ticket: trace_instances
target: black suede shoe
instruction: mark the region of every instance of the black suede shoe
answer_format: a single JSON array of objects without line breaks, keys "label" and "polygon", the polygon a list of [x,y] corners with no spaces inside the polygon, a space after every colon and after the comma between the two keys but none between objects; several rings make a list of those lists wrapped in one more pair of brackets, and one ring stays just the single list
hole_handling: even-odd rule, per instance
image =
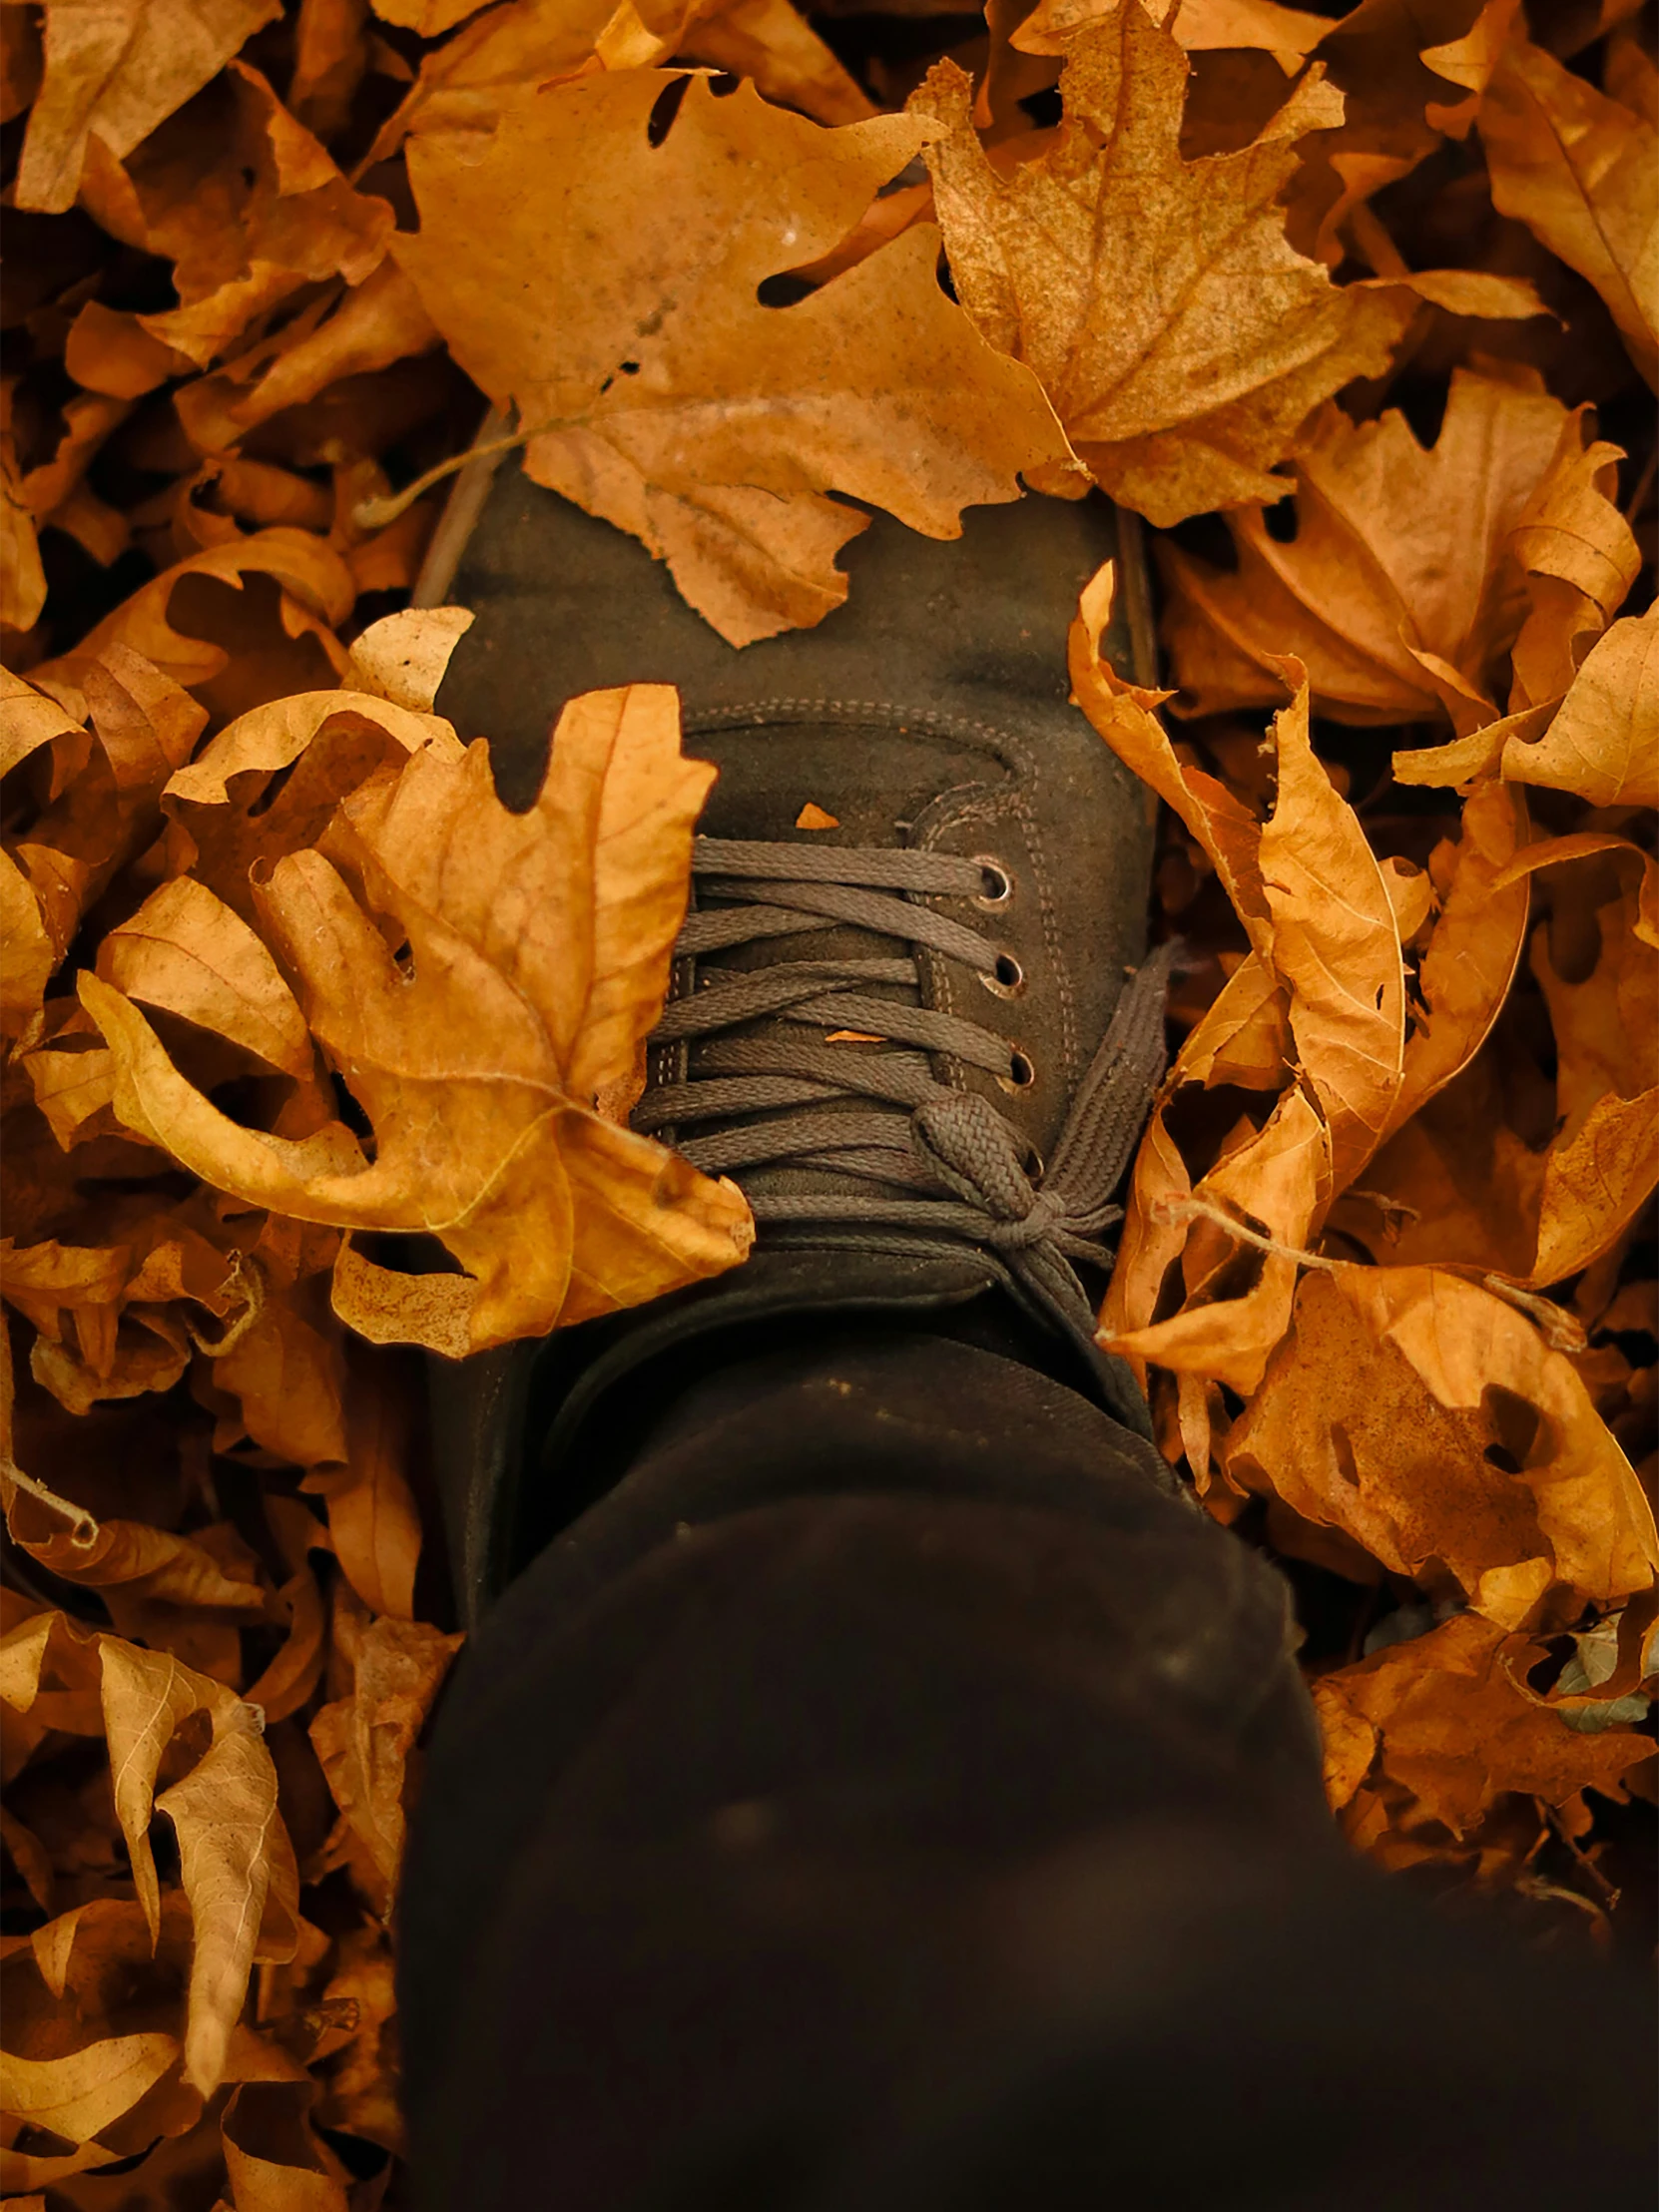
[{"label": "black suede shoe", "polygon": [[820,626],[736,651],[700,620],[639,543],[530,483],[518,468],[476,463],[459,482],[416,597],[474,611],[436,702],[464,739],[488,735],[501,796],[522,807],[540,785],[550,729],[567,698],[596,687],[659,680],[679,686],[688,750],[720,768],[696,849],[692,905],[634,1125],[744,1187],[760,1229],[746,1266],[643,1308],[452,1368],[433,1362],[434,1438],[460,1617],[471,1623],[531,1554],[617,1479],[653,1417],[709,1360],[716,1331],[725,1357],[838,1317],[887,1315],[1008,1351],[1075,1384],[1143,1434],[1147,1410],[1126,1369],[1094,1347],[1093,1317],[1117,1212],[1111,1203],[1163,1065],[1164,960],[1143,961],[1152,805],[1068,698],[1065,638],[1082,585],[1109,556],[1123,575],[1113,659],[1146,682],[1153,676],[1138,535],[1098,494],[1079,504],[1039,498],[968,512],[960,541],[931,542],[880,516],[848,550],[849,601]]}]

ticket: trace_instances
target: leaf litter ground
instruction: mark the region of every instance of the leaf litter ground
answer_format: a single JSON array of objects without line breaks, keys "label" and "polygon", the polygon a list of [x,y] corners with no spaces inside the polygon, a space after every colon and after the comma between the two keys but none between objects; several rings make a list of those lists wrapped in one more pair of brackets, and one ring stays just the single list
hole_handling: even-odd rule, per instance
[{"label": "leaf litter ground", "polygon": [[797,14],[786,0],[125,0],[0,7],[8,228],[3,462],[5,1226],[4,2103],[0,2188],[33,2205],[366,2209],[398,2195],[392,1934],[421,1733],[459,1641],[445,1612],[414,1347],[453,1357],[641,1301],[744,1260],[745,1202],[625,1126],[667,977],[707,772],[682,756],[674,692],[646,685],[573,702],[528,813],[496,801],[486,743],[432,708],[465,609],[406,610],[455,457],[490,403],[533,477],[641,539],[734,645],[824,619],[847,592],[835,558],[874,506],[947,537],[967,505],[1104,488],[1151,524],[1168,692],[1137,690],[1099,657],[1117,578],[1097,576],[1076,610],[1069,669],[1078,706],[1162,803],[1153,933],[1183,938],[1171,1067],[1140,1149],[1102,1335],[1144,1374],[1161,1445],[1216,1517],[1282,1559],[1298,1590],[1334,1813],[1354,1845],[1409,1880],[1499,1894],[1538,1942],[1651,1941],[1655,1533],[1659,672],[1651,572],[1658,270],[1653,26],[1623,0],[1367,0],[1338,19],[1257,0],[991,0],[981,31],[946,12]]}]

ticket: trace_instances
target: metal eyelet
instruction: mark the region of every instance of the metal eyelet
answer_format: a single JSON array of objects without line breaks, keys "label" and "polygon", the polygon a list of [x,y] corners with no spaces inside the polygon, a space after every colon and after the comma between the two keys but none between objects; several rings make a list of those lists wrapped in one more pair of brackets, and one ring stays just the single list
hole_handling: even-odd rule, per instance
[{"label": "metal eyelet", "polygon": [[1011,1092],[1016,1092],[1031,1087],[1037,1079],[1035,1066],[1027,1054],[1017,1046],[1010,1049],[1008,1075],[997,1079],[1003,1088]]},{"label": "metal eyelet", "polygon": [[1020,995],[1025,987],[1025,974],[1020,962],[1009,953],[998,954],[992,970],[979,972],[979,979],[984,987],[994,995],[1007,999]]},{"label": "metal eyelet", "polygon": [[985,909],[993,909],[1006,904],[1012,898],[1014,887],[1013,877],[1004,864],[989,855],[979,854],[972,856],[981,869],[985,888],[972,899],[974,904]]}]

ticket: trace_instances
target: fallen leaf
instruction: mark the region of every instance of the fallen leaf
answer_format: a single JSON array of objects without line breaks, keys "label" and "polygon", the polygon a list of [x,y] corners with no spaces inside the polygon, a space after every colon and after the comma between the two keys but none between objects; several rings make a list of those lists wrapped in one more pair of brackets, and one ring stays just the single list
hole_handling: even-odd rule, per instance
[{"label": "fallen leaf", "polygon": [[1178,149],[1187,65],[1176,42],[1133,0],[1126,0],[1071,45],[1060,88],[1067,112],[1053,147],[1000,178],[973,135],[970,80],[950,62],[938,64],[910,106],[940,127],[926,154],[956,290],[990,341],[1037,372],[1077,454],[1111,495],[1166,527],[1202,510],[1278,496],[1270,469],[1287,455],[1308,412],[1352,377],[1380,372],[1410,314],[1410,304],[1372,290],[1338,290],[1324,271],[1289,247],[1276,197],[1296,165],[1298,139],[1341,120],[1341,98],[1311,72],[1254,146],[1188,163]]},{"label": "fallen leaf", "polygon": [[1407,1789],[1423,1815],[1458,1836],[1468,1834],[1500,1794],[1518,1791],[1557,1807],[1586,1786],[1614,1794],[1621,1775],[1650,1751],[1650,1739],[1625,1732],[1579,1736],[1524,1690],[1525,1673],[1542,1655],[1539,1646],[1474,1613],[1462,1613],[1430,1631],[1319,1679],[1313,1691],[1326,1737],[1333,1802],[1347,1806],[1372,1770]]},{"label": "fallen leaf", "polygon": [[1502,774],[1511,781],[1575,793],[1596,807],[1659,806],[1659,609],[1621,619],[1593,646],[1558,711],[1539,740],[1529,741],[1516,734],[1502,748]]},{"label": "fallen leaf", "polygon": [[1287,542],[1271,534],[1261,511],[1229,521],[1240,565],[1226,574],[1171,548],[1166,561],[1176,591],[1165,623],[1183,713],[1200,714],[1283,699],[1273,659],[1289,651],[1304,661],[1319,711],[1346,722],[1450,720],[1461,731],[1496,719],[1492,686],[1526,614],[1524,557],[1536,534],[1519,543],[1531,500],[1553,459],[1568,416],[1536,379],[1520,383],[1455,370],[1439,435],[1425,448],[1397,410],[1356,425],[1336,405],[1326,408],[1296,457],[1296,532]]},{"label": "fallen leaf", "polygon": [[1513,1307],[1486,1291],[1434,1268],[1344,1269],[1307,1275],[1298,1289],[1291,1331],[1270,1362],[1261,1389],[1231,1430],[1227,1471],[1244,1488],[1275,1492],[1308,1521],[1341,1528],[1393,1571],[1449,1585],[1503,1628],[1518,1629],[1549,1613],[1573,1615],[1586,1601],[1606,1605],[1651,1585],[1659,1551],[1652,1513],[1625,1457],[1597,1416],[1575,1371]]},{"label": "fallen leaf", "polygon": [[348,1841],[365,1856],[370,1877],[378,1883],[378,1910],[394,1890],[404,1844],[408,1763],[413,1747],[462,1638],[442,1635],[426,1624],[379,1617],[367,1623],[357,1642],[351,1695],[320,1709],[309,1731],[341,1817],[328,1853],[339,1864]]},{"label": "fallen leaf", "polygon": [[[447,135],[417,138],[407,157],[422,229],[395,250],[456,357],[499,405],[513,404],[530,438],[525,464],[531,477],[638,535],[669,567],[686,598],[734,645],[820,620],[846,595],[832,557],[867,520],[829,491],[881,505],[933,537],[957,535],[963,505],[1018,496],[1017,473],[1063,457],[1065,443],[1030,372],[994,356],[935,281],[936,233],[917,225],[793,306],[762,306],[757,286],[824,254],[851,229],[876,191],[927,136],[917,121],[887,116],[834,133],[762,103],[748,85],[718,101],[703,80],[635,71],[556,84],[509,109],[480,157]],[[663,143],[653,145],[653,115],[671,117]]]},{"label": "fallen leaf", "polygon": [[1659,221],[1650,184],[1659,156],[1659,137],[1654,128],[1522,36],[1507,45],[1479,104],[1478,124],[1496,210],[1526,224],[1548,249],[1589,280],[1604,299],[1642,375],[1659,387]]},{"label": "fallen leaf", "polygon": [[71,0],[45,0],[45,73],[26,133],[16,185],[17,207],[60,213],[73,207],[91,136],[118,159],[126,155],[215,76],[252,34],[279,14],[278,0],[115,0],[109,5],[88,7]]},{"label": "fallen leaf", "polygon": [[679,757],[676,702],[665,688],[642,687],[579,699],[564,710],[537,808],[514,818],[498,802],[482,745],[456,764],[419,752],[393,781],[368,785],[343,810],[331,847],[410,945],[406,969],[334,865],[317,850],[278,860],[258,899],[267,928],[298,982],[311,1031],[378,1131],[373,1163],[337,1121],[297,1139],[241,1128],[178,1074],[143,1015],[119,993],[84,973],[79,990],[116,1057],[116,1114],[221,1190],[308,1221],[436,1234],[475,1278],[468,1341],[477,1347],[610,1309],[741,1260],[750,1240],[748,1209],[733,1185],[709,1183],[655,1144],[599,1119],[590,1108],[595,1091],[627,1067],[662,1002],[689,869],[691,826],[711,772]]}]

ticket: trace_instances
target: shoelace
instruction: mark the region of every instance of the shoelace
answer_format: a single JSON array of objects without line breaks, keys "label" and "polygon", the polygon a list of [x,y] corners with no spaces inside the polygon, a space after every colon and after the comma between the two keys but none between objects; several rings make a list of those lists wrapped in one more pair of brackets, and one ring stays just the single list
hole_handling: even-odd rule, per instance
[{"label": "shoelace", "polygon": [[[1012,1081],[1020,1070],[1006,1040],[973,1021],[879,994],[871,985],[919,987],[918,946],[995,978],[999,949],[977,931],[903,895],[971,897],[986,891],[986,861],[904,849],[832,847],[698,837],[693,869],[708,906],[687,916],[675,953],[688,960],[769,938],[846,925],[911,946],[909,957],[789,959],[755,971],[703,967],[691,992],[669,1003],[652,1042],[698,1044],[699,1075],[649,1090],[632,1119],[646,1133],[674,1130],[682,1154],[709,1174],[783,1163],[866,1179],[868,1195],[750,1194],[757,1220],[840,1226],[854,1250],[881,1245],[880,1231],[914,1232],[989,1249],[1066,1328],[1092,1337],[1093,1312],[1073,1263],[1108,1264],[1106,1233],[1121,1216],[1112,1200],[1165,1064],[1163,1018],[1172,947],[1151,953],[1125,989],[1102,1044],[1083,1079],[1052,1159],[1032,1177],[1023,1138],[982,1094],[951,1089],[934,1079],[926,1055],[937,1052]],[[838,1027],[879,1036],[889,1049],[859,1049],[823,1043],[822,1032]],[[803,1031],[759,1037],[730,1033],[771,1016]],[[702,1122],[732,1119],[736,1126],[703,1136],[680,1134]],[[867,1100],[881,1111],[849,1111],[847,1099]]]}]

